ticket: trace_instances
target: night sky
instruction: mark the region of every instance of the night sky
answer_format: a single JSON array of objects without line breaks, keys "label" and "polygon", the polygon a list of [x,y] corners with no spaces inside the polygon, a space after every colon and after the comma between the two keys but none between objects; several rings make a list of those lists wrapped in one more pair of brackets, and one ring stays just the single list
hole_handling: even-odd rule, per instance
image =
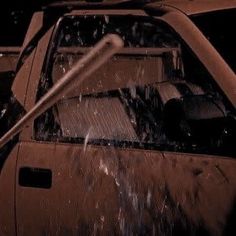
[{"label": "night sky", "polygon": [[14,1],[8,0],[10,1],[6,1],[3,6],[3,3],[0,9],[0,27],[1,31],[0,36],[0,46],[21,46],[23,42],[24,37],[34,11],[40,10],[42,5],[46,5],[49,2],[53,2],[53,0],[12,0]]},{"label": "night sky", "polygon": [[[0,8],[0,27],[1,31],[0,36],[0,46],[21,46],[23,42],[25,34],[30,22],[32,15],[35,11],[40,10],[44,6],[50,3],[62,1],[70,1],[68,0],[9,0],[4,2]],[[100,0],[87,0],[90,1],[102,1]],[[81,0],[76,0],[79,1]]]}]

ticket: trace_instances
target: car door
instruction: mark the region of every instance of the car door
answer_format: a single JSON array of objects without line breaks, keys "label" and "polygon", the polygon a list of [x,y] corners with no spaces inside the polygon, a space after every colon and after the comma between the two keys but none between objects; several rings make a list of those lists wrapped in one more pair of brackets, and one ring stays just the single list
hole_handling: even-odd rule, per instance
[{"label": "car door", "polygon": [[[220,157],[233,155],[228,150],[225,140],[233,140],[233,135],[225,136],[222,141],[220,131],[227,129],[232,132],[231,121],[225,126],[223,112],[227,107],[217,90],[215,98],[209,101],[207,93],[212,88],[210,76],[204,67],[199,66],[199,61],[189,55],[176,35],[160,22],[156,24],[146,17],[122,16],[99,16],[68,16],[62,21],[57,40],[53,55],[49,55],[53,60],[44,73],[39,84],[38,99],[47,91],[50,84],[54,83],[81,57],[81,53],[94,43],[94,40],[109,32],[111,26],[123,33],[126,41],[126,47],[94,75],[87,79],[82,86],[77,87],[35,121],[32,127],[33,132],[26,135],[21,143],[18,156],[16,179],[16,211],[18,235],[82,235],[101,234],[108,235],[119,234],[123,235],[140,234],[175,234],[179,233],[218,234],[225,232],[231,227],[234,206],[235,188],[235,159]],[[198,132],[198,121],[216,119],[221,122],[221,130],[212,138],[208,131],[208,139],[204,139],[206,132]],[[84,37],[87,31],[83,31],[85,24],[87,29],[89,23],[92,30]],[[94,38],[90,42],[82,41],[90,37]],[[202,73],[198,74],[191,63]],[[200,74],[207,75],[201,80]],[[127,21],[132,27],[127,28]],[[206,147],[209,143],[210,153]],[[194,79],[199,77],[200,83]]]},{"label": "car door", "polygon": [[[0,217],[0,231],[1,235],[14,235],[16,234],[15,221],[15,187],[15,175],[17,158],[18,146],[17,144],[14,148],[11,147],[12,149],[10,153],[4,153],[6,155],[2,155],[3,153],[1,153],[1,159],[2,161],[4,157],[6,159],[3,163],[5,164],[1,163],[0,181],[0,187],[1,191],[0,196],[0,208],[2,213]],[[6,157],[7,154],[7,159]]]}]

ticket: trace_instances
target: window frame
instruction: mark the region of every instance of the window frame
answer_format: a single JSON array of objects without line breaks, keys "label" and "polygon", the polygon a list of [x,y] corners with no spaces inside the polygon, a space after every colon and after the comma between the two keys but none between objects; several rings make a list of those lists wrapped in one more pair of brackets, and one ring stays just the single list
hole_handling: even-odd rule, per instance
[{"label": "window frame", "polygon": [[[146,20],[152,22],[155,26],[157,22],[163,22],[148,15],[143,11],[132,10],[122,11],[104,11],[98,10],[96,11],[90,11],[86,12],[80,11],[74,11],[71,13],[66,15],[59,18],[54,29],[45,58],[45,62],[42,70],[41,75],[46,75],[51,73],[53,62],[52,58],[56,50],[57,46],[57,41],[60,30],[61,25],[63,22],[64,18],[69,17],[74,17],[74,16],[78,17],[86,15],[93,16],[93,15],[100,16],[104,16],[104,15],[117,17],[121,16],[125,16],[137,18],[140,20],[140,17]],[[55,142],[66,143],[70,144],[73,143],[80,144],[84,144],[85,138],[76,138],[50,137],[46,139],[36,137],[36,125],[38,118],[34,121],[33,128],[33,134],[32,139],[38,141]],[[159,150],[165,149],[164,145],[157,144],[157,145],[145,143],[125,141],[119,141],[119,144],[113,146],[129,148],[138,148],[154,150],[158,149]],[[101,146],[105,146],[105,145],[109,146],[109,144],[117,140],[94,140],[87,143]],[[146,48],[149,50],[155,54],[159,54],[159,50],[154,50],[157,48]],[[40,88],[41,78],[38,87],[38,92],[36,96],[36,101],[40,99],[39,93]],[[133,54],[132,52],[128,52],[128,54]],[[52,110],[53,108],[48,109]]]},{"label": "window frame", "polygon": [[[164,144],[165,145],[156,144],[158,145],[143,143],[132,143],[125,141],[124,142],[120,141],[119,140],[119,145],[113,145],[111,146],[122,148],[129,148],[155,150],[166,151],[181,152],[185,152],[193,154],[194,153],[202,153],[206,154],[215,155],[215,153],[206,153],[201,151],[199,152],[191,148],[187,149],[186,148],[182,150],[180,146],[179,148],[174,145]],[[181,36],[178,31],[174,28],[168,20],[164,19],[161,17],[154,18],[149,16],[142,16],[153,22],[155,25],[158,21],[159,22],[169,28],[177,38],[180,43],[184,46],[188,48],[193,55],[200,63],[207,72],[212,78],[212,80],[216,82],[215,79],[210,72],[206,66],[197,55],[191,46],[190,48],[189,41],[184,38],[182,34]],[[74,139],[73,138],[69,140],[64,138],[62,139],[58,138],[53,140],[48,140],[36,139],[34,135],[34,138],[38,141],[42,141],[53,142],[57,141],[61,143],[65,143],[69,144],[73,143],[80,144],[84,144],[85,138],[80,139],[78,143],[78,138]],[[98,140],[98,142],[94,140],[91,142],[85,143],[87,144],[103,146],[108,146],[111,142],[111,140]],[[54,48],[56,47],[55,42],[55,33],[50,44],[54,46]],[[50,62],[49,53],[47,53],[47,62],[49,63]],[[50,56],[54,55],[53,54],[52,52],[53,48],[50,48],[51,55]],[[58,30],[59,24],[58,22],[56,29],[56,33]],[[100,15],[109,15],[109,13],[105,14],[104,14],[104,12]],[[141,16],[131,15],[137,18]],[[46,69],[50,68],[48,63],[47,65]],[[95,11],[93,15],[97,15]],[[58,21],[59,22],[63,19],[62,18]],[[113,15],[120,16],[116,14],[115,14]],[[220,86],[219,89],[221,89]],[[223,95],[225,95],[224,92]]]}]

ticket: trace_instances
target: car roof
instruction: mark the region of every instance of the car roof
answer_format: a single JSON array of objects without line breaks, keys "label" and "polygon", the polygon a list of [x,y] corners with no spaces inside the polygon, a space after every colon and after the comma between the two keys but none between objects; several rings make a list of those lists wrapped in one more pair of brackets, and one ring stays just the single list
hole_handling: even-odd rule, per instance
[{"label": "car roof", "polygon": [[160,0],[86,0],[65,0],[61,1],[53,1],[52,3],[48,4],[45,6],[43,6],[43,9],[52,8],[59,8],[78,9],[111,9],[109,8],[116,9],[132,9],[132,8],[136,9],[140,9],[146,4],[157,1],[162,1]]},{"label": "car roof", "polygon": [[170,7],[181,11],[188,15],[192,15],[221,10],[236,8],[236,0],[162,0],[164,1],[160,1],[148,4],[148,6],[158,10],[158,9],[163,7],[164,6]]},{"label": "car roof", "polygon": [[188,15],[192,15],[221,10],[236,8],[236,0],[102,0],[86,0],[88,1],[80,0],[66,0],[62,1],[56,1],[48,5],[43,7],[43,9],[48,8],[66,8],[71,10],[74,9],[146,9],[150,9],[150,8],[158,10],[163,10],[163,6],[164,7],[172,8],[174,10],[178,10]]}]

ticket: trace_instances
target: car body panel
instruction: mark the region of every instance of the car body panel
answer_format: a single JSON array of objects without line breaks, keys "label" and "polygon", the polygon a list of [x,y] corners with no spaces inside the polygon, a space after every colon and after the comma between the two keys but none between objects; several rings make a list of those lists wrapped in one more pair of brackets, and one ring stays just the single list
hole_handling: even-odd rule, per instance
[{"label": "car body panel", "polygon": [[0,218],[0,234],[3,235],[16,235],[15,221],[16,217],[15,212],[15,195],[16,173],[16,167],[18,152],[19,145],[16,145],[9,155],[2,168],[0,171],[0,207],[1,211]]},{"label": "car body panel", "polygon": [[234,0],[192,0],[194,1],[186,0],[166,0],[162,1],[157,1],[153,3],[151,3],[145,6],[146,7],[156,8],[156,10],[159,10],[163,8],[168,7],[172,8],[172,10],[175,10],[180,11],[187,15],[193,15],[222,10],[233,9],[231,8],[236,8],[236,1]]},{"label": "car body panel", "polygon": [[[173,232],[179,228],[188,232],[204,230],[213,235],[219,235],[230,227],[230,215],[233,211],[236,191],[236,180],[235,173],[236,163],[234,159],[227,159],[210,156],[173,153],[165,153],[163,157],[162,152],[144,150],[124,149],[90,146],[67,144],[53,144],[38,142],[26,142],[21,144],[17,167],[16,204],[16,211],[18,222],[18,235],[67,234],[74,235],[81,234],[86,235],[100,233],[104,235],[119,234],[130,234],[144,225],[147,233],[159,229],[155,234]],[[48,189],[24,187],[19,186],[19,169],[25,166],[50,169],[52,173],[52,187]],[[165,224],[166,229],[161,229],[164,220],[170,223]]]},{"label": "car body panel", "polygon": [[[141,234],[152,235],[186,233],[219,235],[228,233],[234,223],[236,187],[236,161],[232,158],[209,155],[174,152],[141,148],[125,148],[87,144],[85,138],[84,143],[64,143],[57,140],[50,142],[43,140],[35,140],[35,128],[33,122],[28,124],[20,135],[18,144],[8,158],[0,177],[0,184],[9,194],[0,195],[1,204],[8,203],[0,208],[7,211],[7,217],[1,222],[8,227],[3,229],[5,233],[16,234],[14,224],[16,224],[17,235],[98,235],[122,235]],[[174,5],[169,1],[150,4],[147,9],[152,10],[154,18],[156,12],[162,11],[165,4],[167,11],[158,18],[171,26],[189,46],[209,71],[228,96],[232,104],[236,107],[236,88],[235,75],[215,50],[199,31],[181,11],[190,14],[200,13],[220,8],[220,3],[216,1],[205,5],[199,1],[193,1],[194,9],[181,8],[182,0]],[[51,27],[41,39],[20,69],[13,87],[13,92],[27,112],[34,107],[40,78],[45,63],[47,50],[50,50],[49,45],[58,27],[58,23]],[[90,10],[75,10],[65,15],[120,14],[149,15],[141,10]],[[41,171],[49,171],[52,175],[46,175],[46,185],[33,186],[28,177],[21,172],[27,169]],[[233,4],[226,3],[221,8],[230,8]],[[112,89],[116,89],[120,84],[115,85],[107,83]],[[98,85],[90,83],[91,91]]]},{"label": "car body panel", "polygon": [[235,108],[236,106],[236,75],[232,70],[225,62],[220,55],[209,42],[205,37],[193,23],[187,17],[180,13],[176,12],[169,12],[160,18],[170,24],[189,46],[205,66],[214,79],[222,89],[232,103]]},{"label": "car body panel", "polygon": [[15,71],[17,62],[18,60],[19,52],[20,54],[21,48],[19,47],[0,47],[0,56],[1,54],[0,61],[0,72],[9,71]]}]

